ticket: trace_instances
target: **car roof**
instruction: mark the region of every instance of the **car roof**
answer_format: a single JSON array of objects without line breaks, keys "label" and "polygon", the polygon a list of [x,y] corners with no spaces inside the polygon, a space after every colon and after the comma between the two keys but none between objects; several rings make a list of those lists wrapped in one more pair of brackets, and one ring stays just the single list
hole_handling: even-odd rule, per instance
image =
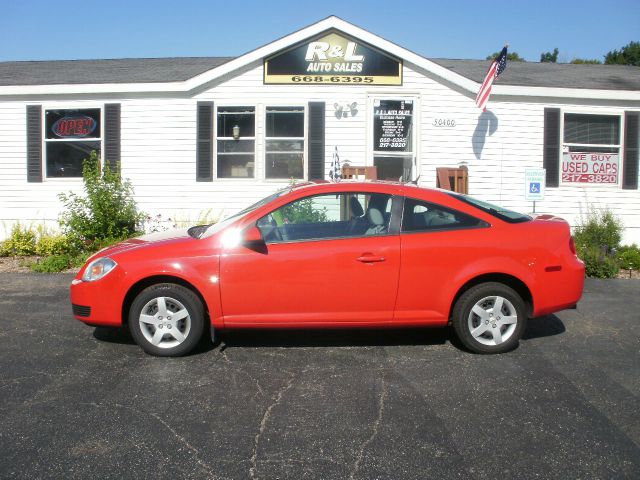
[{"label": "car roof", "polygon": [[453,192],[439,188],[425,187],[410,183],[405,183],[397,181],[375,180],[354,180],[349,179],[338,182],[331,182],[324,180],[319,180],[296,184],[291,187],[291,191],[301,189],[311,189],[315,191],[343,191],[351,189],[364,190],[383,191],[387,190],[396,194],[408,195],[411,196],[413,190],[417,196],[421,196],[426,193],[445,194],[451,194]]}]

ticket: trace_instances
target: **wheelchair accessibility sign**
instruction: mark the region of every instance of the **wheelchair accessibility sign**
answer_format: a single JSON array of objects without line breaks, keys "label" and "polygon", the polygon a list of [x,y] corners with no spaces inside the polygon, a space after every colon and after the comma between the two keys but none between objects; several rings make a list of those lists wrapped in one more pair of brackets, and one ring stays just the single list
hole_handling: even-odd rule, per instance
[{"label": "wheelchair accessibility sign", "polygon": [[529,201],[536,201],[544,199],[545,175],[545,169],[525,169],[525,199]]}]

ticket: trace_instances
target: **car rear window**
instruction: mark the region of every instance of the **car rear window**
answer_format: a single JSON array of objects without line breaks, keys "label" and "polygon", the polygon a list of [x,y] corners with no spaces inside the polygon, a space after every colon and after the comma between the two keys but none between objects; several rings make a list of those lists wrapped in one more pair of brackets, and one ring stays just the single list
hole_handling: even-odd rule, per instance
[{"label": "car rear window", "polygon": [[473,206],[491,215],[509,223],[519,223],[531,221],[533,218],[528,215],[520,213],[498,206],[477,199],[469,196],[451,192],[447,192],[447,194],[458,200]]}]

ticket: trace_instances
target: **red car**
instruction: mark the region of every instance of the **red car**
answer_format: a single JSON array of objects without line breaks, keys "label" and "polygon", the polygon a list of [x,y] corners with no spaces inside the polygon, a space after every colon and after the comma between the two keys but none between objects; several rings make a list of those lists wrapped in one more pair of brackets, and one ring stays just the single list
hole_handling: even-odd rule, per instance
[{"label": "red car", "polygon": [[463,195],[404,184],[378,182],[304,183],[278,192],[219,223],[132,239],[104,250],[91,257],[70,285],[74,317],[88,325],[120,326],[127,323],[135,340],[150,355],[181,356],[193,349],[209,326],[212,331],[230,328],[291,328],[432,326],[452,325],[461,342],[474,353],[501,353],[516,347],[529,319],[575,306],[583,293],[584,264],[577,258],[568,223],[556,217],[542,216],[534,219]]}]

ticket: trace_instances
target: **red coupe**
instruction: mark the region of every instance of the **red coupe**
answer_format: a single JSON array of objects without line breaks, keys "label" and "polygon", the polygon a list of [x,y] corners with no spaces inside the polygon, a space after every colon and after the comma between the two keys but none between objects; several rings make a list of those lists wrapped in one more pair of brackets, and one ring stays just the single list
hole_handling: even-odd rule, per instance
[{"label": "red coupe", "polygon": [[516,347],[529,319],[577,305],[583,290],[584,264],[578,259],[568,223],[558,217],[544,216],[533,218],[459,194],[402,184],[378,182],[300,184],[278,192],[217,224],[196,226],[187,230],[157,233],[119,243],[92,256],[71,284],[71,301],[75,318],[92,326],[120,326],[127,323],[135,340],[148,354],[176,357],[191,352],[205,332],[233,328],[305,328],[425,326],[451,326],[466,349],[480,353],[501,353]]}]

